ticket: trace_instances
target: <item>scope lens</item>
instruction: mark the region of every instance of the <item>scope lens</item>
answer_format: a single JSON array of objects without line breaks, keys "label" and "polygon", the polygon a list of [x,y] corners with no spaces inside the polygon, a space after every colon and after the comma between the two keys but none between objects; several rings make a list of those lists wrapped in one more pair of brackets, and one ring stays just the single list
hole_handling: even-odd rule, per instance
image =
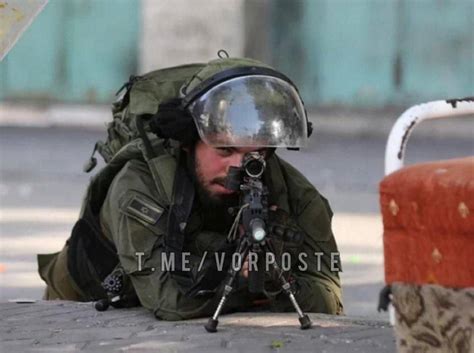
[{"label": "scope lens", "polygon": [[259,160],[255,160],[257,159],[249,161],[245,166],[245,169],[248,175],[252,177],[258,177],[263,173],[264,169],[264,163],[263,163]]}]

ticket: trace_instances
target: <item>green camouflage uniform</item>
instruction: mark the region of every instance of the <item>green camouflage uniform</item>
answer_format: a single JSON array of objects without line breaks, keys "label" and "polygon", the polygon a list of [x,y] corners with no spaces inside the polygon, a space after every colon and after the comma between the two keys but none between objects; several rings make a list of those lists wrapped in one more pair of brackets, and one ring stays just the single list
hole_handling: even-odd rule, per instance
[{"label": "green camouflage uniform", "polygon": [[[147,163],[141,159],[132,159],[125,164],[114,178],[100,211],[101,232],[115,245],[121,266],[130,277],[133,288],[143,306],[153,311],[157,318],[168,320],[178,320],[211,315],[221,295],[217,294],[210,298],[190,298],[183,295],[167,271],[162,271],[163,237],[166,231],[166,218],[159,215],[164,208],[159,202],[164,198],[158,191]],[[330,270],[330,253],[338,251],[331,229],[332,212],[327,202],[298,170],[274,155],[268,160],[266,173],[271,180],[270,199],[278,208],[283,223],[297,227],[305,232],[304,242],[297,247],[289,242],[274,240],[275,248],[290,252],[293,265],[292,274],[298,285],[297,299],[303,311],[342,314],[341,288],[338,273]],[[59,254],[39,256],[41,277],[47,282],[46,299],[64,299],[84,301],[89,299],[67,273],[67,245]],[[207,210],[193,209],[185,230],[186,238],[185,251],[189,251],[199,259],[206,250],[211,255],[220,249],[226,238],[226,232],[217,232],[203,227],[203,215]],[[247,310],[253,305],[246,289],[242,287],[234,293],[226,306],[226,310]],[[293,311],[290,301],[283,292],[272,298],[271,309],[278,311]],[[301,251],[306,253],[307,270],[301,272],[295,264]],[[323,252],[319,271],[315,252]],[[139,271],[137,253],[142,253],[141,267]],[[153,212],[143,212],[142,206]]]},{"label": "green camouflage uniform", "polygon": [[[156,136],[150,136],[155,148],[160,152],[151,157],[144,149],[142,139],[120,141],[114,138],[108,145],[107,165],[95,175],[88,189],[79,218],[64,249],[60,253],[38,256],[39,272],[47,284],[45,299],[94,300],[106,295],[100,284],[117,263],[127,275],[124,292],[131,297],[136,295],[143,306],[150,309],[159,319],[176,320],[211,315],[220,299],[219,293],[210,297],[190,297],[183,295],[170,272],[162,269],[162,257],[165,252],[164,240],[167,230],[167,212],[173,202],[173,185],[176,169],[175,153],[165,147]],[[292,276],[296,283],[296,297],[303,311],[342,314],[341,288],[338,273],[330,270],[330,253],[338,251],[331,228],[332,212],[327,202],[301,174],[274,154],[267,162],[265,174],[269,189],[269,205],[279,206],[272,218],[285,227],[296,228],[304,232],[304,241],[295,244],[284,239],[273,239],[277,253],[290,252],[292,261]],[[125,97],[129,97],[129,105],[114,104],[114,120],[130,126],[133,117],[156,113],[161,102],[179,95],[185,86],[188,93],[212,75],[227,69],[239,67],[268,67],[264,64],[244,57],[214,60],[205,65],[191,65],[152,72],[131,86]],[[212,214],[215,210],[204,209],[196,202],[184,230],[185,242],[183,251],[193,254],[190,266],[194,271],[205,251],[211,258],[215,251],[221,251],[226,241],[229,224]],[[238,287],[226,305],[225,310],[250,310],[254,297],[248,293],[244,280],[240,279]],[[294,310],[284,292],[271,291],[271,309],[279,311]],[[306,253],[307,270],[303,271],[297,267],[299,253]],[[95,247],[94,239],[106,240],[111,246]],[[104,259],[106,265],[97,267],[91,263]],[[140,271],[137,253],[143,253]],[[324,253],[319,262],[315,253]]]}]

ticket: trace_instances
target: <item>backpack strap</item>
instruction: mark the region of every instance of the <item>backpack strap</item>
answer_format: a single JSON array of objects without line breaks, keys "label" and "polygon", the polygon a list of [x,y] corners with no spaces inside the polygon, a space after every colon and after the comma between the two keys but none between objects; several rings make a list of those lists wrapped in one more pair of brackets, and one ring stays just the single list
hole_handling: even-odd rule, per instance
[{"label": "backpack strap", "polygon": [[175,253],[176,271],[173,271],[174,275],[182,272],[182,259],[181,254],[183,250],[185,237],[184,231],[186,227],[193,206],[195,191],[194,185],[187,172],[185,159],[181,156],[178,156],[178,164],[174,178],[174,190],[173,197],[168,216],[167,232],[165,238],[165,249],[168,255],[171,253]]},{"label": "backpack strap", "polygon": [[172,204],[173,192],[173,188],[177,166],[176,158],[171,151],[167,150],[164,145],[165,141],[156,137],[147,143],[142,139],[141,143],[138,145],[142,152],[144,158],[148,165],[160,197],[160,205],[166,208]]}]

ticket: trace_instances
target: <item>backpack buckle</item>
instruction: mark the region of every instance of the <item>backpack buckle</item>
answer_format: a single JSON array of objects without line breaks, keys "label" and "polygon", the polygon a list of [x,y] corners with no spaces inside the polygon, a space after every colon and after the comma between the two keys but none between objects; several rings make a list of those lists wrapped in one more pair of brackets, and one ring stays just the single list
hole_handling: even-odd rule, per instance
[{"label": "backpack buckle", "polygon": [[129,80],[123,84],[115,94],[115,96],[117,96],[125,89],[128,91],[131,87],[140,77],[140,76],[131,75],[129,78]]},{"label": "backpack buckle", "polygon": [[97,143],[94,146],[94,148],[90,157],[86,162],[83,167],[83,171],[87,173],[88,173],[94,169],[96,167],[97,163],[97,158],[94,157],[96,150],[97,152],[99,142],[95,142]]}]

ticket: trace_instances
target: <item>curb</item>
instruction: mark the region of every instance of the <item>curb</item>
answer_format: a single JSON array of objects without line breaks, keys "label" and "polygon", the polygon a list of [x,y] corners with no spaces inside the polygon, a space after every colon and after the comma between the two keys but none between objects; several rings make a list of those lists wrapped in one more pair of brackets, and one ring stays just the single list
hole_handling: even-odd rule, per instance
[{"label": "curb", "polygon": [[[0,127],[70,127],[103,130],[112,117],[109,105],[68,105],[64,104],[46,105],[0,103]],[[309,110],[308,115],[313,124],[315,134],[332,134],[346,136],[366,136],[387,138],[389,133],[397,118],[402,114],[404,109],[379,109],[367,110],[339,108],[321,108]],[[441,138],[449,138],[472,139],[474,135],[474,117],[467,116],[447,119],[439,119],[423,123],[414,132],[418,136]]]},{"label": "curb", "polygon": [[60,104],[56,105],[41,105],[0,103],[0,126],[5,127],[79,127],[93,129],[103,129],[112,118],[110,107],[107,105],[64,105]]},{"label": "curb", "polygon": [[[390,132],[397,119],[406,109],[391,109],[381,110],[377,109],[365,111],[342,109],[332,109],[328,111],[323,110],[321,111],[313,110],[309,112],[310,119],[313,123],[315,133],[332,134],[344,136],[377,137],[387,139]],[[432,120],[420,123],[413,131],[414,136],[453,139],[473,139],[474,135],[474,116],[466,116]]]}]

